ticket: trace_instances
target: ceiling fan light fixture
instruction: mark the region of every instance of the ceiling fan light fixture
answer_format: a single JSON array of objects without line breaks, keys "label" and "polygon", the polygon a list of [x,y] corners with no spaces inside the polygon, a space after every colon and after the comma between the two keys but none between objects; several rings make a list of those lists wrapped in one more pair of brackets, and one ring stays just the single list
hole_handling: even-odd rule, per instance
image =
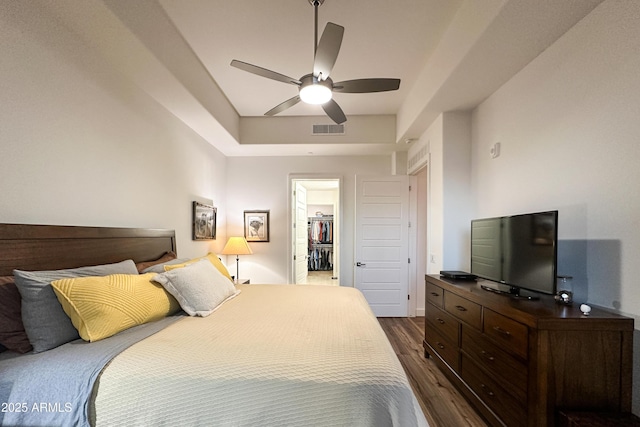
[{"label": "ceiling fan light fixture", "polygon": [[299,94],[302,101],[306,103],[316,105],[323,104],[327,102],[332,99],[332,94],[331,90],[327,87],[321,84],[313,84],[301,88]]},{"label": "ceiling fan light fixture", "polygon": [[333,83],[331,79],[329,78],[320,82],[314,75],[310,74],[302,77],[299,92],[300,99],[307,104],[318,105],[323,104],[332,99],[332,91]]}]

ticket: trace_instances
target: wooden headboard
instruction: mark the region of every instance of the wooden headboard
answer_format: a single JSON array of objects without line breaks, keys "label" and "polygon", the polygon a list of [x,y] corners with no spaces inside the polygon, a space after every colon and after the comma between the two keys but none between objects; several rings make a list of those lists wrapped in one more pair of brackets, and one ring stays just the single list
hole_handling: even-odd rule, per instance
[{"label": "wooden headboard", "polygon": [[175,230],[131,228],[94,227],[14,224],[0,224],[0,276],[8,276],[13,274],[13,269],[32,270],[45,270],[60,269],[119,262],[128,259],[138,262],[155,260],[167,252],[172,251],[176,252]]}]

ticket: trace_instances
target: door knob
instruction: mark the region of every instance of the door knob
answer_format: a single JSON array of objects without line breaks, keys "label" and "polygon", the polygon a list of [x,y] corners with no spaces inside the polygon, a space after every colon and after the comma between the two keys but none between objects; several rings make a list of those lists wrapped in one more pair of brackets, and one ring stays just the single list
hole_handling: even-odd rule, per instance
[{"label": "door knob", "polygon": [[362,266],[366,266],[366,264],[364,263],[358,262],[357,261],[356,266],[360,267]]}]

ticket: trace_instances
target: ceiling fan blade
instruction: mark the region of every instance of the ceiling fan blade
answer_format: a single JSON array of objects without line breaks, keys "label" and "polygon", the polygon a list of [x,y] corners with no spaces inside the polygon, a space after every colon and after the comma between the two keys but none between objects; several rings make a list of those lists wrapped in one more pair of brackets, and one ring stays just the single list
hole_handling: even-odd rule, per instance
[{"label": "ceiling fan blade", "polygon": [[298,80],[276,72],[254,65],[240,61],[236,60],[232,60],[230,65],[240,69],[263,77],[282,82],[299,86],[301,85],[301,82]]},{"label": "ceiling fan blade", "polygon": [[367,79],[360,79],[337,82],[333,84],[333,89],[335,92],[350,93],[365,93],[389,91],[398,90],[400,85],[400,79],[382,78],[369,78]]},{"label": "ceiling fan blade", "polygon": [[295,105],[300,102],[300,97],[301,96],[297,95],[285,101],[270,110],[263,115],[269,116],[272,116],[277,114]]},{"label": "ceiling fan blade", "polygon": [[344,27],[338,25],[330,22],[326,26],[316,49],[314,63],[313,75],[320,80],[326,80],[329,76],[333,68],[337,58],[341,45],[344,31]]},{"label": "ceiling fan blade", "polygon": [[321,105],[327,115],[337,124],[341,124],[347,120],[346,116],[340,107],[335,101],[332,99]]}]

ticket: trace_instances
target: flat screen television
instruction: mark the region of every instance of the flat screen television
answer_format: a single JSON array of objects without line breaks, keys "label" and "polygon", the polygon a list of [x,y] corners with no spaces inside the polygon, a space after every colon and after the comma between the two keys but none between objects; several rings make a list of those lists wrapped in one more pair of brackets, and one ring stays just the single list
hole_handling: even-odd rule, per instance
[{"label": "flat screen television", "polygon": [[556,294],[558,211],[548,211],[535,213],[471,220],[471,273],[480,278],[486,279],[496,283],[484,284],[483,289],[531,299],[535,298],[535,294],[529,294],[520,290],[524,290],[545,294]]}]

